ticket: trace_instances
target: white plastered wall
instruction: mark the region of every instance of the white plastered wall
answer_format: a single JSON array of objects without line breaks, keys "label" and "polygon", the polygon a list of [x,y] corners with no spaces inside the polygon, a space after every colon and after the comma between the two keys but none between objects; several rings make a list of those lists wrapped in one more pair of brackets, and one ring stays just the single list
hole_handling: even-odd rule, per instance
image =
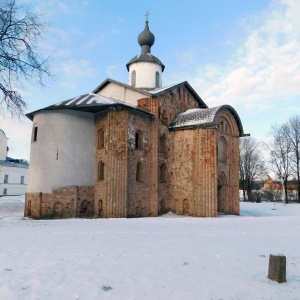
[{"label": "white plastered wall", "polygon": [[[0,166],[0,196],[4,195],[4,191],[6,188],[6,195],[19,195],[24,194],[26,193],[28,177],[28,168],[11,167],[7,166]],[[7,183],[4,183],[4,179],[5,175],[8,175],[8,179]],[[24,183],[21,183],[21,176],[24,176]]]},{"label": "white plastered wall", "polygon": [[110,83],[107,85],[96,94],[106,97],[110,97],[117,100],[137,106],[137,100],[147,97],[143,94],[136,91],[134,91],[123,86],[115,84],[116,83]]},{"label": "white plastered wall", "polygon": [[0,160],[5,160],[7,155],[7,138],[3,130],[0,129]]},{"label": "white plastered wall", "polygon": [[61,186],[80,185],[94,185],[95,138],[94,129],[94,115],[90,113],[80,112],[68,110],[56,110],[54,111],[41,111],[34,116],[33,123],[33,128],[38,125],[37,141],[32,141],[30,155],[29,179],[27,192],[36,192],[51,193],[53,188]]},{"label": "white plastered wall", "polygon": [[144,62],[135,62],[137,63],[132,63],[129,67],[129,85],[132,85],[131,81],[131,77],[132,71],[136,70],[136,83],[135,87],[138,88],[156,88],[156,72],[160,73],[159,74],[159,87],[163,86],[162,85],[162,66],[158,64],[154,63]]}]

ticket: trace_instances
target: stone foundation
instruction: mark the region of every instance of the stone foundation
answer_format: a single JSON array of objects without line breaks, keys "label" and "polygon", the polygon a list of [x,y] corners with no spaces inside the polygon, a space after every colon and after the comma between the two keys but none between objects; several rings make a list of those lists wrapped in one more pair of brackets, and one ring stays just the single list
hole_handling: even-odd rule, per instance
[{"label": "stone foundation", "polygon": [[94,186],[68,186],[64,187],[53,188],[52,193],[27,193],[25,203],[25,217],[30,217],[36,219],[70,218],[74,217],[94,217],[95,212],[94,205]]}]

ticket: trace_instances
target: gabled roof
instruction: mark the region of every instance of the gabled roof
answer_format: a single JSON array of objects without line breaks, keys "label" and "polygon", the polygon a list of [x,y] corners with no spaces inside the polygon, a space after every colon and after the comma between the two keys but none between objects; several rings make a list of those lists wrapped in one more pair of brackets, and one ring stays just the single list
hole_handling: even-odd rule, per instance
[{"label": "gabled roof", "polygon": [[234,108],[229,105],[224,105],[216,107],[203,109],[200,108],[190,109],[185,112],[178,114],[174,120],[170,125],[169,128],[175,130],[191,128],[204,127],[212,126],[216,125],[217,116],[220,111],[226,109],[232,114],[237,124],[240,136],[242,136],[244,133],[241,121],[237,113]]},{"label": "gabled roof", "polygon": [[196,100],[198,103],[200,108],[206,108],[208,107],[205,103],[197,93],[191,86],[187,81],[186,81],[168,86],[159,88],[150,89],[146,89],[136,88],[132,86],[125,84],[109,78],[108,78],[100,84],[97,88],[93,90],[93,93],[97,93],[110,83],[113,83],[129,89],[143,94],[148,97],[155,97],[160,96],[171,91],[173,89],[181,87],[185,87],[189,92]]},{"label": "gabled roof", "polygon": [[169,92],[173,89],[181,87],[185,87],[189,92],[196,100],[199,104],[199,107],[202,108],[209,108],[197,93],[191,86],[187,81],[185,81],[183,82],[165,87],[152,89],[151,90],[147,90],[149,93],[156,97],[164,94]]},{"label": "gabled roof", "polygon": [[91,93],[89,93],[72,98],[47,107],[27,114],[25,115],[31,120],[33,120],[33,116],[38,112],[46,110],[56,110],[65,109],[81,111],[85,112],[96,113],[105,110],[109,107],[116,106],[121,106],[140,111],[148,114],[152,114],[150,112],[146,111],[135,106],[115,99],[102,96]]}]

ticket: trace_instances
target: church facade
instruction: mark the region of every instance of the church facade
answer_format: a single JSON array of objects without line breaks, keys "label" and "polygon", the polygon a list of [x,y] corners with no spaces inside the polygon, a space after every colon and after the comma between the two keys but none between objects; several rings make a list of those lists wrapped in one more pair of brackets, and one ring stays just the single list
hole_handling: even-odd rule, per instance
[{"label": "church facade", "polygon": [[146,20],[145,28],[137,38],[142,52],[130,60],[126,66],[129,73],[129,85],[108,78],[90,93],[26,114],[33,123],[30,160],[29,179],[25,207],[25,216],[35,218],[97,217],[101,218],[157,216],[171,211],[176,214],[198,217],[217,217],[218,213],[239,214],[239,138],[244,135],[241,121],[236,111],[229,105],[209,108],[187,81],[162,88],[162,74],[165,67],[161,61],[150,52],[155,40]]}]

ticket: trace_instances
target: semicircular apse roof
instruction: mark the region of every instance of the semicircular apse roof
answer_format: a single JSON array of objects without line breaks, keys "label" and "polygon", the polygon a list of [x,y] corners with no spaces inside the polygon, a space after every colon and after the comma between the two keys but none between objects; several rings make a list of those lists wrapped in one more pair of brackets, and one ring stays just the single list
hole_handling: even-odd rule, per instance
[{"label": "semicircular apse roof", "polygon": [[234,118],[237,124],[239,131],[240,136],[244,134],[242,124],[240,119],[237,113],[234,108],[229,105],[223,105],[217,107],[207,108],[203,109],[201,108],[190,109],[182,113],[178,114],[174,120],[170,125],[169,128],[174,130],[184,128],[199,127],[203,127],[215,125],[217,117],[219,111],[226,109],[230,111]]}]

